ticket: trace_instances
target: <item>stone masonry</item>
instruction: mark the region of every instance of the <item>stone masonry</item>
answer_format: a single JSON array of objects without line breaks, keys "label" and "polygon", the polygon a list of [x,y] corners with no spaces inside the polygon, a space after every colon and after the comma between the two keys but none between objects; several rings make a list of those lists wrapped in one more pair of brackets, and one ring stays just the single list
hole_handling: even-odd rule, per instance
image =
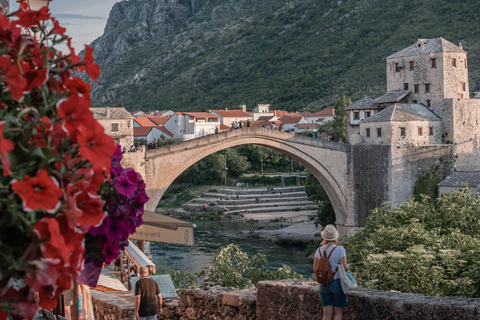
[{"label": "stone masonry", "polygon": [[[298,280],[283,280],[281,281],[265,281],[259,282],[257,291],[251,290],[238,290],[223,288],[218,286],[200,289],[189,289],[181,290],[180,298],[165,300],[160,320],[189,320],[200,319],[251,320],[255,319],[264,320],[320,320],[322,316],[322,306],[317,283]],[[480,299],[476,298],[446,297],[433,297],[416,294],[382,291],[364,288],[358,288],[348,293],[349,307],[344,310],[343,320],[480,320]],[[92,294],[96,319],[109,320],[133,320],[134,303],[132,292],[108,294],[92,290]]]}]

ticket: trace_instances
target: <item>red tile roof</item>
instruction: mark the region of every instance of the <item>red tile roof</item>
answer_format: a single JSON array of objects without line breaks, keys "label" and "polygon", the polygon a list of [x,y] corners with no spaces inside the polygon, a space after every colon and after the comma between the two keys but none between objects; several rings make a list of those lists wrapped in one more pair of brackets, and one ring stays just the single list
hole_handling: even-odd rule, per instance
[{"label": "red tile roof", "polygon": [[282,117],[278,120],[285,124],[291,124],[298,123],[303,117],[301,116],[297,116],[287,115]]},{"label": "red tile roof", "polygon": [[155,128],[157,128],[171,137],[173,137],[173,134],[168,130],[164,127],[162,126],[158,126]]},{"label": "red tile roof", "polygon": [[163,126],[164,124],[170,117],[166,116],[150,116],[149,119],[157,125],[159,126]]},{"label": "red tile roof", "polygon": [[241,110],[215,110],[211,111],[214,112],[222,117],[251,117],[249,114]]},{"label": "red tile roof", "polygon": [[289,112],[287,111],[275,110],[273,111],[274,115],[274,116],[281,117],[288,114]]},{"label": "red tile roof", "polygon": [[335,107],[333,106],[328,106],[322,110],[313,114],[314,116],[323,117],[333,116],[335,113]]},{"label": "red tile roof", "polygon": [[[187,115],[194,118],[218,118],[220,117],[206,112],[183,112],[184,115]],[[183,113],[178,113],[181,114]]]},{"label": "red tile roof", "polygon": [[149,134],[153,127],[151,126],[149,127],[134,127],[133,129],[133,133],[134,137],[139,136],[147,136]]},{"label": "red tile roof", "polygon": [[137,117],[133,119],[141,126],[144,127],[151,127],[156,125],[155,123],[151,121],[148,117]]},{"label": "red tile roof", "polygon": [[258,118],[257,121],[268,121],[274,117],[272,116],[262,116]]},{"label": "red tile roof", "polygon": [[223,124],[224,123],[220,123],[220,127],[219,129],[220,131],[229,130],[232,128],[228,126]]}]

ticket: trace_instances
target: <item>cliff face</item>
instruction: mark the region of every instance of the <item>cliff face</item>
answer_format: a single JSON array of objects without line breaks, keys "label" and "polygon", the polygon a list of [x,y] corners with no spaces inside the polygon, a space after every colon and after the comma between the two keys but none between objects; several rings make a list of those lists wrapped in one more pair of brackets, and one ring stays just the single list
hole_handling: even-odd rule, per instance
[{"label": "cliff face", "polygon": [[[143,109],[204,110],[237,106],[246,103],[249,109],[258,103],[272,103],[276,108],[289,110],[318,109],[342,95],[350,95],[353,99],[367,95],[374,97],[385,90],[385,57],[413,43],[419,37],[430,38],[442,36],[456,43],[461,41],[467,51],[480,52],[480,48],[474,40],[478,33],[475,28],[459,28],[459,26],[478,25],[476,17],[480,12],[480,4],[473,2],[467,6],[453,6],[448,0],[383,0],[289,0],[127,0],[114,4],[103,35],[92,43],[96,60],[102,68],[102,75],[92,92],[95,105],[115,105],[121,98],[128,109]],[[472,92],[480,87],[476,71],[479,60],[476,54],[469,62],[471,76],[470,85]],[[445,15],[452,7],[456,10],[455,16]],[[433,28],[433,20],[443,23]]]}]

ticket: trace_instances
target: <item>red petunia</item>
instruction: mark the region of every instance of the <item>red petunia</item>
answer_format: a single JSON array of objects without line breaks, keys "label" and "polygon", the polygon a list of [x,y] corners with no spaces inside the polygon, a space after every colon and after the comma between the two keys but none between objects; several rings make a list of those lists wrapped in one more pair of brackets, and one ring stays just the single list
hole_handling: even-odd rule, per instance
[{"label": "red petunia", "polygon": [[7,19],[4,15],[0,15],[0,41],[5,44],[10,43],[10,44],[15,42],[16,38],[20,36],[22,34],[21,32],[21,28],[14,26],[16,25],[10,21],[12,20]]},{"label": "red petunia", "polygon": [[32,91],[34,87],[39,87],[43,85],[47,81],[48,77],[49,70],[46,68],[32,68],[30,64],[21,60],[22,71],[23,75],[27,81],[27,84],[23,90],[24,93],[26,94]]},{"label": "red petunia", "polygon": [[82,215],[78,217],[78,224],[82,226],[96,226],[100,224],[105,216],[103,211],[104,201],[99,197],[101,196],[94,195],[86,191],[84,191],[77,195],[75,199],[77,207],[82,211]]},{"label": "red petunia", "polygon": [[20,101],[23,99],[24,95],[23,91],[27,84],[27,80],[23,77],[20,70],[18,66],[12,62],[11,56],[7,55],[2,55],[0,58],[0,68],[2,72],[0,75],[0,81],[6,83],[8,92],[10,92],[14,100]]},{"label": "red petunia", "polygon": [[50,30],[49,35],[54,34],[62,35],[66,32],[66,28],[64,28],[60,26],[58,21],[54,18],[52,18],[53,25],[54,25],[52,29]]},{"label": "red petunia", "polygon": [[82,79],[78,78],[70,78],[65,81],[63,85],[67,88],[70,94],[80,94],[90,100],[90,92],[91,88],[90,84],[84,82]]},{"label": "red petunia", "polygon": [[59,188],[58,183],[55,178],[51,177],[46,170],[42,169],[37,172],[36,176],[32,177],[25,175],[23,180],[12,180],[12,187],[14,192],[19,195],[23,202],[24,210],[29,211],[41,209],[45,209],[49,213],[53,213],[60,207],[60,202],[59,198],[63,195],[63,191]]},{"label": "red petunia", "polygon": [[28,5],[26,1],[25,1],[20,4],[19,11],[15,15],[19,18],[16,21],[17,24],[22,26],[26,28],[30,28],[31,26],[38,25],[40,21],[44,21],[49,19],[50,15],[48,11],[48,7],[42,7],[39,11],[29,10]]},{"label": "red petunia", "polygon": [[94,63],[95,60],[92,53],[93,53],[93,48],[87,45],[85,45],[85,56],[84,54],[85,69],[87,73],[92,79],[95,82],[97,82],[98,77],[101,75],[100,66]]},{"label": "red petunia", "polygon": [[3,175],[6,176],[11,174],[10,165],[10,161],[8,157],[8,153],[10,152],[14,149],[14,145],[12,141],[9,140],[4,138],[3,135],[4,127],[6,122],[4,121],[0,121],[0,160],[3,167]]},{"label": "red petunia", "polygon": [[111,156],[116,152],[116,146],[114,140],[104,133],[104,129],[96,120],[94,123],[94,128],[87,129],[85,126],[80,126],[78,130],[77,137],[79,148],[79,152],[82,157],[92,162],[94,171],[96,168],[106,170],[108,176],[111,165]]},{"label": "red petunia", "polygon": [[57,108],[59,116],[64,120],[64,126],[72,140],[76,141],[77,132],[78,128],[82,125],[89,128],[93,127],[96,122],[94,119],[93,114],[89,108],[90,102],[87,98],[82,96],[78,94],[72,94],[68,99],[64,100],[60,100],[57,104]]},{"label": "red petunia", "polygon": [[43,255],[46,259],[60,259],[63,263],[60,265],[68,264],[70,254],[70,250],[65,241],[65,239],[62,233],[62,228],[65,228],[67,226],[60,226],[60,225],[56,218],[49,217],[45,217],[34,224],[34,231],[40,241],[42,241],[41,248]]}]

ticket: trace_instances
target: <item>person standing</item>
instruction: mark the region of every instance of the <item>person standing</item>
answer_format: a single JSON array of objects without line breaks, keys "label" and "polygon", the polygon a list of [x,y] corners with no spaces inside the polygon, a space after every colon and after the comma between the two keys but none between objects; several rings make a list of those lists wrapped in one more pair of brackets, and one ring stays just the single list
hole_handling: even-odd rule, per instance
[{"label": "person standing", "polygon": [[215,129],[215,134],[218,134],[219,130],[218,126],[216,126]]},{"label": "person standing", "polygon": [[318,248],[315,254],[313,267],[314,273],[321,258],[328,258],[331,270],[334,274],[333,281],[332,281],[324,286],[320,284],[319,288],[323,309],[323,316],[322,320],[341,320],[342,318],[343,308],[348,307],[348,297],[342,290],[339,274],[336,272],[341,262],[346,272],[350,269],[350,265],[347,263],[345,250],[343,246],[338,246],[338,240],[339,234],[334,225],[328,224],[321,233],[322,238],[324,239],[320,248]]},{"label": "person standing", "polygon": [[162,309],[162,299],[160,291],[157,282],[149,277],[149,272],[148,267],[142,266],[140,269],[140,277],[141,279],[136,282],[135,287],[135,320],[157,320],[157,315]]}]

